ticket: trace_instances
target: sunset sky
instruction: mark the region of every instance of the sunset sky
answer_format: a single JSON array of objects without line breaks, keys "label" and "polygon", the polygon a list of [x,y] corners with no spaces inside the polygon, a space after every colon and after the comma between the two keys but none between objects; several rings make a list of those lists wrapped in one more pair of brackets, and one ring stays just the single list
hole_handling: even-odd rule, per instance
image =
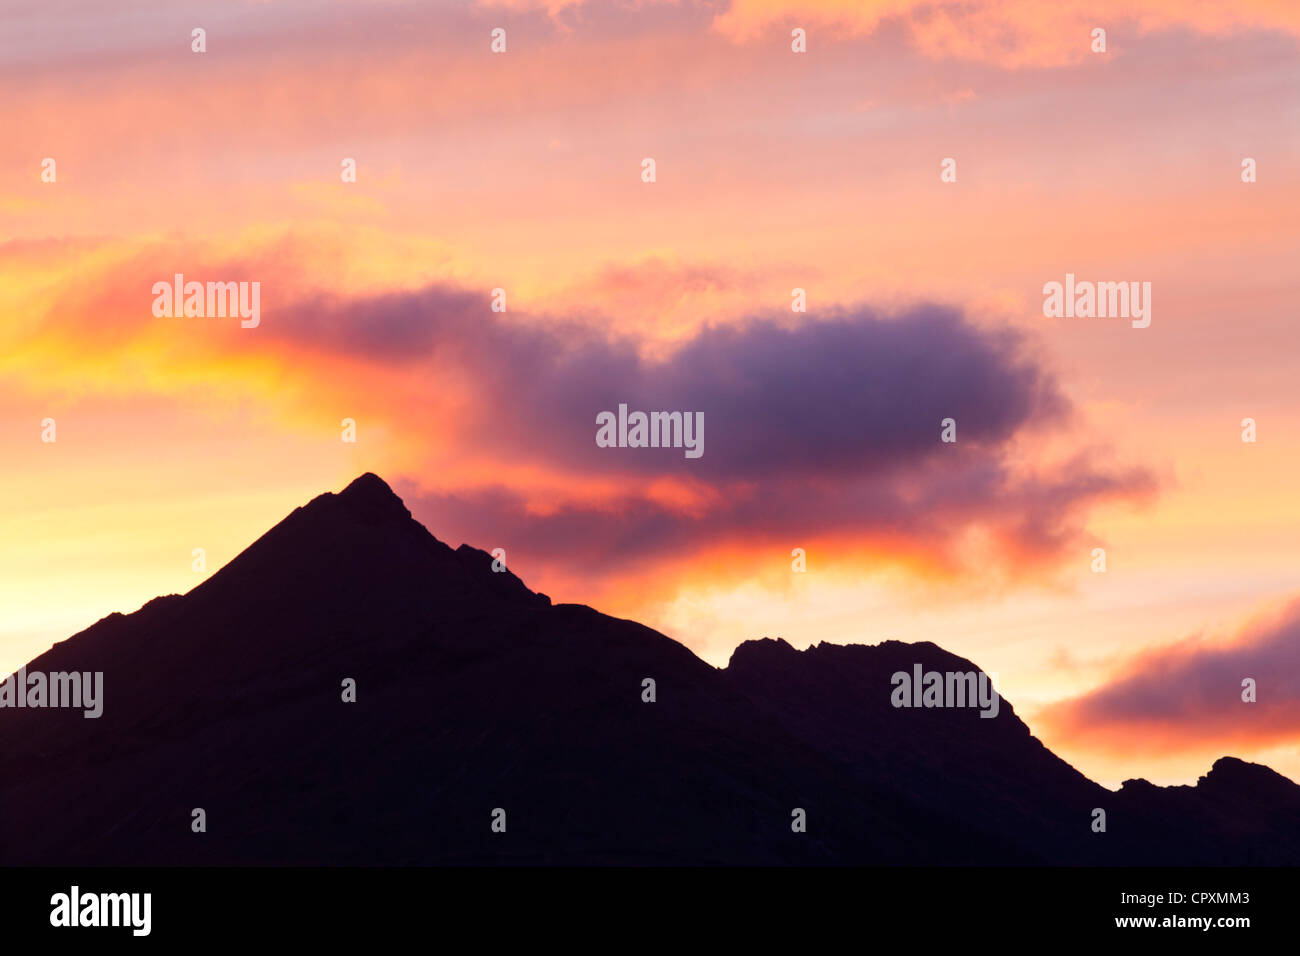
[{"label": "sunset sky", "polygon": [[[780,635],[793,644],[932,641],[996,674],[1000,691],[1046,745],[1098,782],[1192,783],[1223,753],[1265,763],[1300,781],[1300,4],[1149,2],[506,0],[497,3],[85,1],[0,0],[0,461],[0,675],[104,616],[198,584],[191,550],[205,548],[209,575],[295,507],[370,470],[384,477],[440,540],[506,550],[510,568],[535,590],[654,626],[719,666],[744,639]],[[618,406],[704,411],[706,453],[595,447],[595,415]],[[1151,320],[1043,317],[1043,285],[1065,278],[1152,283]],[[259,281],[262,319],[154,317],[152,285],[178,274],[197,281]],[[957,419],[957,443],[939,442],[942,418]],[[1244,677],[1258,680],[1258,703],[1240,702]],[[792,573],[791,549],[806,549],[807,573]],[[792,289],[806,289],[807,312],[792,312]],[[940,181],[943,159],[956,159],[956,182]],[[206,53],[191,51],[193,29],[206,30]],[[793,29],[806,30],[806,53],[791,51]],[[506,30],[506,53],[489,49],[496,27]]]}]

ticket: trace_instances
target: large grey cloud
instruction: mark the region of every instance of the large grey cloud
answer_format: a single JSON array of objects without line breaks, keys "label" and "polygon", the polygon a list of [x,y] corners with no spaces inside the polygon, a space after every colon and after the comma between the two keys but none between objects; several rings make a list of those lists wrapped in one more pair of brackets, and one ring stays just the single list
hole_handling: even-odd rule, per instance
[{"label": "large grey cloud", "polygon": [[[270,334],[287,334],[301,342],[404,368],[419,362],[433,375],[451,372],[473,383],[480,398],[469,411],[468,429],[504,453],[555,458],[593,470],[637,474],[684,474],[708,480],[885,473],[944,454],[955,460],[970,450],[994,448],[1025,427],[1062,424],[1068,406],[1051,376],[1023,356],[1021,339],[1010,332],[981,330],[951,309],[926,305],[896,316],[851,308],[793,325],[770,318],[704,329],[664,359],[644,359],[632,340],[602,336],[589,325],[556,320],[518,322],[489,311],[487,295],[438,287],[350,302],[316,302],[297,307]],[[694,461],[671,449],[601,449],[595,445],[596,415],[624,403],[631,409],[704,412],[706,455]],[[941,419],[958,420],[958,446],[939,443]]]},{"label": "large grey cloud", "polygon": [[[427,493],[419,475],[401,487],[418,515],[442,536],[478,542],[512,542],[555,559],[611,568],[737,537],[797,540],[829,533],[898,539],[942,557],[976,526],[989,533],[1005,557],[1044,559],[1070,543],[1090,502],[1151,492],[1152,475],[1083,456],[1051,472],[1027,475],[1013,467],[1012,443],[1052,428],[1070,428],[1071,409],[1051,373],[1032,358],[1017,333],[980,328],[953,308],[926,305],[896,314],[849,307],[814,318],[759,316],[748,321],[703,329],[665,356],[647,358],[633,340],[603,333],[593,323],[492,313],[488,294],[438,287],[349,301],[319,300],[288,311],[268,333],[410,374],[468,382],[470,395],[459,404],[460,446],[479,459],[537,463],[565,473],[621,478],[627,491],[621,501],[563,503],[541,515],[526,505],[526,489],[478,486]],[[632,409],[704,413],[705,455],[689,460],[680,448],[597,448],[596,415],[624,403]],[[687,478],[714,501],[704,510],[673,508],[647,492],[652,479]],[[957,420],[958,443],[940,442],[941,419]]]}]

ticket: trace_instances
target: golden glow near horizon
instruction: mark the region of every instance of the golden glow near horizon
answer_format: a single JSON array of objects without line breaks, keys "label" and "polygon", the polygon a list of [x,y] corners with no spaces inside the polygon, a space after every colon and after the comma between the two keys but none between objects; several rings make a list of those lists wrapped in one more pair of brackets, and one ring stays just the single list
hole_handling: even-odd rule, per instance
[{"label": "golden glow near horizon", "polygon": [[[657,627],[719,666],[743,639],[781,635],[794,644],[930,640],[999,674],[1002,693],[1045,744],[1097,781],[1191,782],[1226,752],[1300,778],[1300,694],[1261,683],[1261,694],[1291,694],[1270,725],[1180,711],[1175,687],[1157,713],[1124,703],[1123,688],[1146,668],[1187,666],[1188,700],[1217,663],[1273,669],[1295,663],[1300,626],[1280,612],[1300,591],[1295,296],[1300,174],[1294,103],[1300,18],[1294,4],[1065,3],[929,4],[737,0],[720,13],[663,1],[616,9],[562,0],[444,7],[365,6],[374,31],[356,32],[349,3],[256,5],[260,19],[213,18],[198,78],[184,3],[165,7],[148,27],[107,19],[93,43],[35,7],[15,22],[21,43],[0,54],[8,142],[0,163],[0,674],[107,615],[198,584],[190,551],[205,547],[210,574],[299,504],[368,470],[387,478],[437,537],[491,549],[497,521],[553,519],[565,533],[514,547],[510,564],[531,588]],[[499,416],[534,383],[466,360],[454,329],[436,325],[461,295],[477,296],[503,345],[546,334],[592,346],[614,342],[647,364],[758,317],[793,328],[862,306],[893,315],[927,302],[960,310],[975,329],[1020,334],[1023,354],[1056,383],[1071,412],[1002,445],[1007,473],[1043,500],[936,497],[927,521],[811,527],[736,518],[762,480],[594,470],[540,446],[513,452]],[[1152,283],[1152,325],[1042,316],[1042,286],[1066,275]],[[263,323],[153,315],[151,285],[179,273],[200,280],[259,281]],[[590,555],[566,514],[631,521],[641,508],[671,517],[684,535],[643,552],[637,534]],[[382,340],[383,303],[401,295],[434,332]],[[509,53],[493,58],[486,37],[499,20],[510,29]],[[849,480],[831,467],[808,483],[830,495]],[[1108,25],[1108,53],[1088,50],[1095,20]],[[508,312],[487,313],[491,289],[508,289]],[[808,53],[790,52],[790,28],[808,28]],[[790,314],[791,289],[807,290],[807,316]],[[807,573],[790,573],[791,548],[807,549]],[[357,443],[339,442],[342,419],[358,422]],[[1090,570],[1092,548],[1106,548],[1106,574]],[[957,182],[940,181],[942,158],[956,159]],[[1240,440],[1245,417],[1259,423],[1256,443]],[[1244,157],[1257,161],[1258,181],[1242,182]],[[639,177],[645,156],[656,158],[656,182]],[[57,442],[41,442],[44,419],[57,421]],[[344,159],[356,159],[356,183],[340,179]]]}]

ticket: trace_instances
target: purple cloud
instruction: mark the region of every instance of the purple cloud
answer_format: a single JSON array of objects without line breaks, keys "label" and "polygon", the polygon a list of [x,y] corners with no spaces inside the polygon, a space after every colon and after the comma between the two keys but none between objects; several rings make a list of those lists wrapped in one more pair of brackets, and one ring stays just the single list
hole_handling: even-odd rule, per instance
[{"label": "purple cloud", "polygon": [[[665,357],[646,358],[634,340],[604,334],[590,323],[493,313],[488,293],[436,286],[358,300],[321,300],[296,308],[267,334],[291,336],[297,345],[346,354],[405,373],[468,385],[471,394],[457,405],[457,445],[477,460],[535,464],[552,473],[621,479],[628,489],[620,500],[554,502],[542,515],[528,505],[530,489],[476,486],[425,494],[416,480],[402,489],[416,513],[439,533],[472,541],[511,541],[560,561],[613,568],[726,540],[858,535],[904,542],[946,561],[971,529],[983,528],[1010,562],[1052,556],[1073,539],[1089,503],[1109,498],[1147,495],[1155,480],[1143,469],[1119,469],[1083,456],[1050,473],[1026,474],[1012,464],[1011,443],[1044,428],[1067,428],[1072,411],[1051,373],[1028,357],[1022,336],[1010,331],[979,328],[952,308],[924,305],[895,315],[848,307],[817,319],[761,316],[737,324],[704,328]],[[689,459],[681,448],[606,448],[596,445],[597,415],[622,404],[633,410],[702,413],[706,425],[703,457]],[[650,481],[682,478],[712,502],[704,511],[675,508],[649,493]],[[956,419],[958,442],[941,442],[941,420]]]}]

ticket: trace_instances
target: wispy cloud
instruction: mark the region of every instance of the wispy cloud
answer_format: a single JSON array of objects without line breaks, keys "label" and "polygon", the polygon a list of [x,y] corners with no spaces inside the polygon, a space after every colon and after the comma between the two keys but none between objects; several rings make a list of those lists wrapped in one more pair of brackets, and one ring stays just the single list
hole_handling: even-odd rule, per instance
[{"label": "wispy cloud", "polygon": [[[1076,747],[1106,752],[1157,754],[1172,751],[1204,751],[1208,746],[1251,747],[1300,740],[1300,600],[1295,600],[1279,612],[1243,626],[1233,638],[1225,640],[1199,635],[1141,651],[1124,660],[1110,681],[1085,694],[1047,709],[1042,716],[1053,733]],[[1255,702],[1244,701],[1247,679],[1254,683]]]}]

